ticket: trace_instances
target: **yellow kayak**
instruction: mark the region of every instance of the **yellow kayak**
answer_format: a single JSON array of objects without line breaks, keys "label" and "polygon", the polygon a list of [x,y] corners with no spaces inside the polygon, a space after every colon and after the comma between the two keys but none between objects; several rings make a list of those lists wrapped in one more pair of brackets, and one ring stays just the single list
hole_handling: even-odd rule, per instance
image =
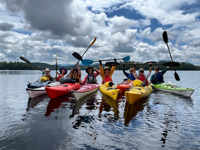
[{"label": "yellow kayak", "polygon": [[[137,85],[137,84],[133,86],[129,89],[130,90],[125,92],[126,99],[129,104],[132,104],[139,100],[149,96],[152,92],[152,87],[151,85],[145,86],[141,85],[143,84]],[[137,80],[136,82],[138,82]]]},{"label": "yellow kayak", "polygon": [[117,87],[115,85],[109,86],[109,82],[108,82],[104,84],[100,84],[99,91],[100,89],[100,92],[110,97],[114,100],[116,100],[119,94],[119,89],[117,89]]}]

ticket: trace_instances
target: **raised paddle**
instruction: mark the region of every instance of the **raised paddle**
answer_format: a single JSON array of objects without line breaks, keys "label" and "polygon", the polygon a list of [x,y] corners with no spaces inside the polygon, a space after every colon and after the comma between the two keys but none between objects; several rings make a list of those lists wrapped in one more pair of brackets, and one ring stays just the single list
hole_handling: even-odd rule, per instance
[{"label": "raised paddle", "polygon": [[[104,64],[106,65],[104,66],[116,66],[123,65],[127,66],[130,65],[134,65],[134,63],[120,64],[117,62],[108,62]],[[135,64],[138,65],[145,65],[150,63],[155,64],[157,64],[157,62],[153,61],[147,61],[149,62],[145,62],[140,64]]]},{"label": "raised paddle", "polygon": [[[172,63],[173,61],[170,50],[168,44],[168,36],[166,31],[164,31],[162,35],[163,37],[163,39],[167,46],[170,56]],[[179,81],[180,81],[179,75],[177,73],[174,67],[175,74],[174,72],[174,75],[176,80]]]},{"label": "raised paddle", "polygon": [[[96,37],[95,37],[91,44],[90,44],[86,50],[81,57],[81,59],[88,50],[95,42],[96,41]],[[73,70],[76,66],[76,64],[78,64],[80,60],[80,58],[73,68]],[[67,76],[68,77],[70,75],[71,71],[70,72]]]},{"label": "raised paddle", "polygon": [[56,62],[56,80],[57,78],[57,52],[56,55],[56,60],[55,58]]},{"label": "raised paddle", "polygon": [[[45,72],[30,62],[29,60],[22,56],[20,56],[20,59],[31,65],[37,69],[43,72],[44,74]],[[55,79],[48,74],[49,77],[53,80]]]},{"label": "raised paddle", "polygon": [[[82,64],[85,65],[90,65],[95,62],[99,62],[99,60],[93,61],[94,60],[84,59],[86,60],[81,60]],[[107,61],[114,60],[118,60],[129,61],[130,60],[130,56],[126,56],[126,57],[118,59],[114,59],[100,60],[103,61]]]}]

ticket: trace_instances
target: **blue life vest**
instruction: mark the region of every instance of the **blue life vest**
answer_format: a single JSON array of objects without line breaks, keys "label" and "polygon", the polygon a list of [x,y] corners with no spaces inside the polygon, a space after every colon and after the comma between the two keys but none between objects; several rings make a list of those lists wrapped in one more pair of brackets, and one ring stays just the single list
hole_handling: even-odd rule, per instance
[{"label": "blue life vest", "polygon": [[134,75],[130,73],[127,78],[127,79],[134,80],[135,80],[135,76]]},{"label": "blue life vest", "polygon": [[94,75],[95,74],[88,74],[87,81],[87,83],[97,83],[97,81]]}]

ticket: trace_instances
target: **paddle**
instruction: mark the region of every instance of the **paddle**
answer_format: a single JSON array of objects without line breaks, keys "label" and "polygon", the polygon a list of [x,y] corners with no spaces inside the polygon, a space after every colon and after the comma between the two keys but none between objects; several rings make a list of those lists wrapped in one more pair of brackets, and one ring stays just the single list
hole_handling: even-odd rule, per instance
[{"label": "paddle", "polygon": [[[120,64],[117,62],[108,62],[104,64],[106,65],[104,66],[116,66],[123,65],[127,66],[130,65],[134,65],[134,63]],[[140,64],[135,64],[138,65],[145,65],[150,63],[155,64],[157,64],[157,62],[153,61],[147,61],[149,62],[145,62]]]},{"label": "paddle", "polygon": [[[37,69],[41,71],[46,74],[46,72],[45,72],[30,62],[29,60],[22,56],[20,56],[21,57],[19,58],[27,63],[32,65],[33,66]],[[55,79],[48,74],[49,77],[53,80]]]},{"label": "paddle", "polygon": [[57,52],[56,55],[56,60],[55,58],[56,62],[56,80],[57,78]]},{"label": "paddle", "polygon": [[[90,65],[95,62],[99,62],[99,60],[93,61],[94,60],[84,59],[86,60],[81,60],[82,64],[85,65]],[[130,56],[126,56],[126,57],[118,59],[114,59],[100,60],[103,61],[116,60],[130,61],[128,60],[130,60]]]},{"label": "paddle", "polygon": [[[162,35],[163,37],[163,39],[167,46],[170,56],[172,63],[173,61],[170,50],[168,44],[168,36],[166,31],[164,31]],[[174,75],[176,80],[179,81],[180,81],[179,75],[177,73],[174,67],[175,74],[174,72]]]},{"label": "paddle", "polygon": [[[95,37],[91,44],[90,44],[86,50],[81,57],[81,60],[82,58],[91,46],[95,43],[96,39],[96,37]],[[76,66],[76,64],[78,64],[80,60],[80,58],[73,68],[73,70]],[[67,76],[68,77],[70,75],[71,71],[70,72]]]}]

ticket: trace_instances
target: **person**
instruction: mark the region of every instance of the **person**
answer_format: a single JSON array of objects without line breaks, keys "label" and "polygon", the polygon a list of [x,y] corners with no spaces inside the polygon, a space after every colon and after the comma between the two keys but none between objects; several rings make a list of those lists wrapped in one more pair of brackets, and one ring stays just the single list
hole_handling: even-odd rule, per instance
[{"label": "person", "polygon": [[156,66],[154,69],[155,70],[155,74],[152,75],[150,81],[151,83],[156,84],[164,83],[164,77],[163,76],[170,67],[168,66],[163,70],[160,72],[159,71],[159,67]]},{"label": "person", "polygon": [[134,81],[136,78],[133,73],[133,68],[131,68],[129,69],[129,73],[126,72],[124,67],[126,66],[124,64],[123,67],[123,72],[125,76],[126,76],[128,80],[130,80]]},{"label": "person", "polygon": [[52,71],[48,68],[46,68],[43,73],[43,77],[46,77],[48,79],[46,80],[52,81],[52,78],[50,72]]},{"label": "person", "polygon": [[[58,81],[65,76],[66,73],[67,75],[67,69],[63,68],[62,68],[59,70],[60,72],[61,73],[57,72],[55,73],[59,75],[58,76],[56,80]],[[55,76],[55,78],[56,78],[56,77]]]},{"label": "person", "polygon": [[102,62],[103,61],[99,60],[100,66],[100,74],[102,78],[102,84],[106,84],[105,83],[110,81],[113,82],[112,77],[113,74],[116,68],[116,66],[112,66],[111,70],[108,66],[103,67],[105,68],[103,70]]},{"label": "person", "polygon": [[69,78],[74,79],[76,82],[81,83],[81,70],[79,65],[77,64],[79,63],[76,64],[78,69],[71,69],[71,74],[70,72]]},{"label": "person", "polygon": [[[86,75],[84,79],[81,83],[82,85],[86,83],[97,83],[96,77],[100,74],[100,71],[97,69],[95,69],[89,66],[86,70],[87,75]],[[96,71],[96,73],[93,72]]]},{"label": "person", "polygon": [[138,79],[142,81],[144,82],[142,83],[145,83],[148,87],[149,82],[148,84],[148,78],[150,77],[152,68],[152,64],[150,62],[149,65],[149,72],[146,76],[144,73],[144,69],[142,68],[139,69],[139,74],[138,76],[136,72],[135,71],[136,62],[133,67],[133,72],[137,78]]}]

